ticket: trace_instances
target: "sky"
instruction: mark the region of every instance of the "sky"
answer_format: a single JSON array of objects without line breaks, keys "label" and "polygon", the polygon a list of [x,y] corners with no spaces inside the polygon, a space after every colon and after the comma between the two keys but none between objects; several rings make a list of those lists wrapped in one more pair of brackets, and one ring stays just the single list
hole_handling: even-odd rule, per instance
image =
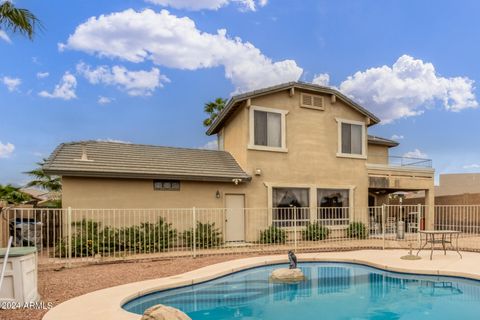
[{"label": "sky", "polygon": [[391,155],[432,158],[436,173],[480,172],[480,111],[476,87],[480,77],[480,32],[480,1],[354,0],[317,1],[257,0],[146,0],[47,1],[15,0],[16,6],[29,8],[45,25],[32,41],[0,29],[0,184],[24,185],[29,178],[22,173],[35,167],[35,163],[48,156],[59,143],[82,140],[109,140],[148,144],[197,148],[212,147],[214,138],[205,136],[203,104],[218,97],[227,98],[235,94],[284,82],[300,80],[335,87],[380,117],[383,123],[369,128],[369,133],[399,141],[401,146],[391,149]]}]

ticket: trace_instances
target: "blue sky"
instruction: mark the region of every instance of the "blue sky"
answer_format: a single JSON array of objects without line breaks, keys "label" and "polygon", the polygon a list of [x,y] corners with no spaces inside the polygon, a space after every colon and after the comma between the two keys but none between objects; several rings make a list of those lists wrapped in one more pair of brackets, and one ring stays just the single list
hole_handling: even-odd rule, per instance
[{"label": "blue sky", "polygon": [[413,154],[431,158],[438,173],[480,171],[479,129],[480,111],[475,87],[480,79],[480,44],[478,40],[480,1],[337,1],[227,0],[47,1],[15,0],[16,6],[30,8],[43,22],[46,28],[31,42],[19,36],[0,32],[0,170],[0,183],[23,184],[28,178],[21,173],[32,168],[35,162],[48,155],[61,142],[91,139],[110,139],[149,144],[190,147],[202,147],[213,139],[203,133],[203,102],[254,88],[292,80],[312,81],[337,87],[380,116],[387,123],[370,128],[370,133],[390,138],[396,136],[401,145],[390,152],[396,155]]}]

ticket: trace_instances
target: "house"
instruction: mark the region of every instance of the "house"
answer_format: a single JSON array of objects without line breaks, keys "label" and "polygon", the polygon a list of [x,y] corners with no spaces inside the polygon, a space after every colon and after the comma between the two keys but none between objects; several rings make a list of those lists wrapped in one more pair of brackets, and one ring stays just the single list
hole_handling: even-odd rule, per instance
[{"label": "house", "polygon": [[[451,173],[447,174],[439,174],[439,185],[435,187],[435,205],[475,205],[480,204],[480,173]],[[409,193],[406,197],[406,203],[410,204],[423,203],[425,196],[423,191]]]},{"label": "house", "polygon": [[[304,220],[328,220],[327,224],[336,227],[347,226],[355,210],[383,204],[392,192],[422,190],[426,193],[425,204],[430,206],[427,213],[427,223],[432,223],[430,210],[433,210],[434,174],[430,160],[409,159],[390,156],[390,149],[398,145],[396,141],[368,135],[369,128],[379,123],[379,118],[357,103],[335,89],[301,82],[292,82],[233,96],[207,131],[207,135],[217,135],[219,151],[176,148],[121,143],[90,141],[59,144],[43,168],[47,173],[63,177],[63,207],[84,208],[226,208],[235,213],[227,219],[226,229],[235,234],[235,240],[243,240],[244,234],[245,208],[272,208],[256,213],[263,216],[266,226],[274,220],[280,227],[283,220],[299,219]],[[341,208],[335,212],[308,208],[333,208]],[[303,210],[292,212],[293,208],[307,208]],[[362,215],[369,215],[364,209]]]}]

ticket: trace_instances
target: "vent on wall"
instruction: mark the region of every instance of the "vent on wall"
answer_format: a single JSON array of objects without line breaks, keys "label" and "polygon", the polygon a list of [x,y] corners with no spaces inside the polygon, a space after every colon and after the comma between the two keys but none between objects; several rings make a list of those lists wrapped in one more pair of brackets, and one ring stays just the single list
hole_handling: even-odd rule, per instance
[{"label": "vent on wall", "polygon": [[300,96],[300,105],[301,107],[315,109],[320,110],[324,110],[324,100],[322,96],[309,94],[302,93]]}]

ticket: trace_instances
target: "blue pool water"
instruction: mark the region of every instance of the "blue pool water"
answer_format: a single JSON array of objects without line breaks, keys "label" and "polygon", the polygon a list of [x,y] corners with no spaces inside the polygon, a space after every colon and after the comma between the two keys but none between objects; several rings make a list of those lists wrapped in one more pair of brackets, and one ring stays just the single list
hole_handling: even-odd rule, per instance
[{"label": "blue pool water", "polygon": [[308,280],[295,284],[282,284],[269,282],[269,274],[275,269],[287,265],[277,265],[250,269],[200,284],[151,294],[132,300],[122,307],[128,311],[141,314],[149,307],[158,304],[170,305],[185,312],[194,320],[215,319],[260,319],[264,320],[293,319],[433,319],[480,319],[480,282],[461,278],[405,274],[388,272],[361,265],[340,263],[302,263],[300,266]]}]

